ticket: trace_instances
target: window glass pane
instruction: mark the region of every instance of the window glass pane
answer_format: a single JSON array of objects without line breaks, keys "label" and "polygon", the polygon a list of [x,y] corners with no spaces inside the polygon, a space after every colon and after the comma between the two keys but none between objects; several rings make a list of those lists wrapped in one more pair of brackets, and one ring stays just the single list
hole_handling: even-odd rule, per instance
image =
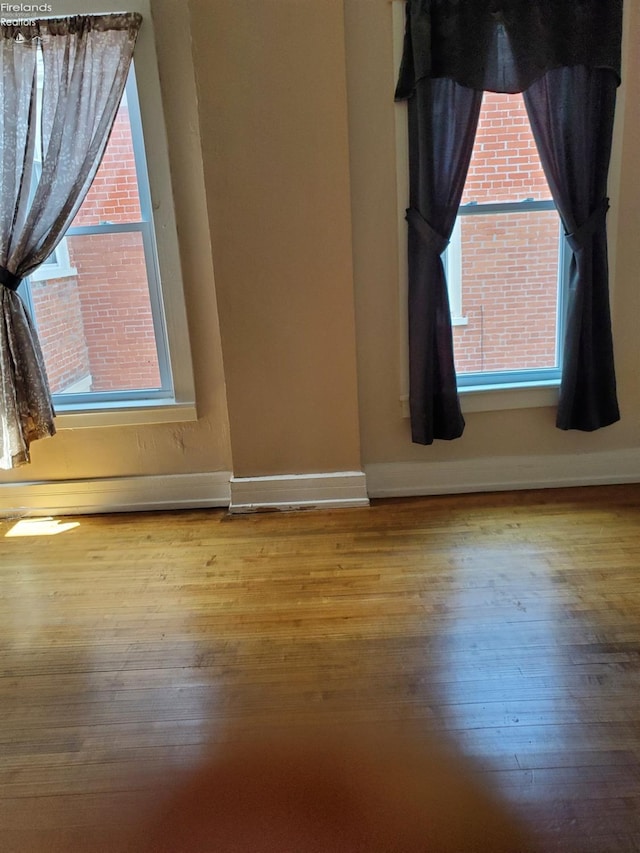
[{"label": "window glass pane", "polygon": [[125,223],[138,222],[142,219],[140,204],[132,135],[127,99],[125,95],[119,108],[113,129],[100,166],[89,191],[73,222],[71,227],[114,223]]},{"label": "window glass pane", "polygon": [[559,217],[555,210],[460,216],[461,223],[462,312],[467,320],[467,325],[454,327],[454,350],[457,373],[556,367],[556,339],[559,257]]},{"label": "window glass pane", "polygon": [[74,277],[31,282],[32,302],[53,393],[156,389],[160,386],[159,364],[150,302],[142,235],[136,232],[71,236],[66,240],[72,267],[78,272]]},{"label": "window glass pane", "polygon": [[[154,237],[146,206],[140,200],[148,196],[145,173],[138,174],[135,152],[143,159],[141,130],[134,80],[131,76],[100,166],[92,185],[70,229],[52,257],[30,277],[27,296],[38,328],[52,391],[55,395],[93,394],[98,402],[102,393],[111,401],[123,392],[143,397],[152,392],[154,397],[166,396],[171,390],[161,303],[158,297]],[[74,234],[73,228],[81,228],[90,233]]]},{"label": "window glass pane", "polygon": [[485,92],[470,167],[462,199],[462,205],[531,200],[549,200],[551,196],[539,159],[522,97],[518,95]]}]

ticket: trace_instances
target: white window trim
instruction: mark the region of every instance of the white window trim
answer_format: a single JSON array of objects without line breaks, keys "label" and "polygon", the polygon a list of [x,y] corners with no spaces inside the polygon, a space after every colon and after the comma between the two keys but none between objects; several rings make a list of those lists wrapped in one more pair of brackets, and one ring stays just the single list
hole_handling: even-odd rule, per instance
[{"label": "white window trim", "polygon": [[66,241],[67,240],[63,238],[56,248],[54,254],[55,260],[52,264],[46,262],[29,275],[29,279],[33,282],[47,281],[73,277],[77,276],[77,269],[71,266],[68,248]]},{"label": "white window trim", "polygon": [[136,401],[134,405],[124,402],[93,404],[86,404],[82,409],[66,404],[56,404],[56,428],[61,429],[96,428],[111,426],[119,426],[196,421],[198,417],[195,404],[173,402],[169,404],[164,401]]},{"label": "white window trim", "polygon": [[[134,57],[137,87],[145,146],[146,162],[152,196],[153,222],[156,238],[159,271],[162,284],[161,295],[173,385],[173,396],[156,399],[130,401],[67,403],[56,401],[57,425],[61,429],[101,426],[192,421],[197,419],[193,370],[172,191],[167,139],[153,29],[153,23],[149,0],[129,0],[127,11],[139,11],[143,16],[143,23],[136,44]],[[55,16],[120,12],[123,4],[118,0],[56,0]]]},{"label": "white window trim", "polygon": [[[546,382],[522,383],[511,385],[504,384],[496,386],[459,387],[458,392],[462,411],[465,413],[550,407],[557,406],[559,397],[559,380],[550,380]],[[405,393],[400,400],[402,418],[410,418],[409,396]]]},{"label": "white window trim", "polygon": [[461,236],[461,222],[458,216],[455,223],[447,249],[443,257],[447,279],[452,326],[468,325],[468,318],[462,314],[462,259]]},{"label": "white window trim", "polygon": [[[408,299],[407,225],[404,214],[409,206],[409,175],[407,101],[395,102],[396,181],[397,185],[398,261],[400,315],[400,409],[404,418],[410,417],[409,404],[409,369],[407,304]],[[527,408],[543,408],[557,405],[560,379],[530,382],[523,378],[523,382],[503,383],[494,385],[458,386],[458,392],[462,411],[466,413]],[[398,75],[402,56],[405,24],[405,4],[391,3],[395,81]],[[460,272],[458,296],[458,306],[455,305],[456,292],[450,293],[453,325],[459,325],[454,322],[456,308],[460,316],[461,276]],[[453,276],[457,272],[454,259]]]},{"label": "white window trim", "polygon": [[86,375],[75,381],[65,389],[65,393],[83,393],[91,390],[92,380],[91,374],[86,374]]}]

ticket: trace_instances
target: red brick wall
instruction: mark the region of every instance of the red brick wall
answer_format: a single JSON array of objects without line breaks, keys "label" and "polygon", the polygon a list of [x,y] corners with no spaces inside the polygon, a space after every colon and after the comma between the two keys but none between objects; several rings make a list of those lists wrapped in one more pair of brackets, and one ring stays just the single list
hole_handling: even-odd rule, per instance
[{"label": "red brick wall", "polygon": [[68,238],[69,252],[79,274],[79,295],[94,391],[129,390],[158,387],[160,382],[142,241],[140,233],[122,233],[109,235],[76,236]]},{"label": "red brick wall", "polygon": [[141,219],[140,207],[128,109],[125,105],[121,105],[101,164],[90,189],[73,223],[77,226],[98,224],[102,222],[135,222]]},{"label": "red brick wall", "polygon": [[[553,367],[555,362],[559,219],[555,211],[462,217],[462,314],[469,324],[454,327],[455,367],[459,373],[529,367]],[[551,199],[541,167],[521,96],[485,93],[475,145],[462,203],[474,201],[478,203]]]},{"label": "red brick wall", "polygon": [[90,374],[88,353],[83,334],[82,311],[78,292],[77,281],[75,277],[31,283],[31,294],[39,331],[39,338],[45,360],[49,382],[52,392],[56,393]]}]

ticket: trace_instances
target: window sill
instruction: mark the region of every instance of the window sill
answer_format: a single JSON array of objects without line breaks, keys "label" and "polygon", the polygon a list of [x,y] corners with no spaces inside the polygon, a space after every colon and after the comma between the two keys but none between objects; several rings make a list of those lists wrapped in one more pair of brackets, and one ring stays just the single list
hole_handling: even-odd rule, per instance
[{"label": "window sill", "polygon": [[[557,406],[559,381],[555,380],[547,382],[527,383],[460,387],[458,391],[463,413],[508,410],[527,408],[539,408]],[[402,413],[404,418],[410,418],[409,397],[404,395],[401,399]]]},{"label": "window sill", "polygon": [[133,403],[85,404],[82,408],[68,404],[56,404],[56,427],[61,430],[70,429],[151,424],[197,421],[197,411],[194,403],[174,403],[166,401],[137,401]]}]

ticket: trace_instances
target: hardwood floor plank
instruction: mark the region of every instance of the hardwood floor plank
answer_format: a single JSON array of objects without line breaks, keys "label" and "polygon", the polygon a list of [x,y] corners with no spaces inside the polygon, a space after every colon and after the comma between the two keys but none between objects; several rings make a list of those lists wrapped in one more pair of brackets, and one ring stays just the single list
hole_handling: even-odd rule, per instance
[{"label": "hardwood floor plank", "polygon": [[323,726],[364,737],[385,731],[412,743],[428,738],[451,743],[480,771],[483,786],[515,812],[534,835],[539,853],[620,853],[640,850],[640,485],[379,501],[362,509],[233,517],[220,510],[81,517],[77,527],[55,536],[6,537],[16,520],[0,520],[0,829],[4,851],[117,850],[118,840],[99,834],[107,818],[121,809],[123,825],[133,825],[161,796],[223,744],[273,733],[302,735]]}]

